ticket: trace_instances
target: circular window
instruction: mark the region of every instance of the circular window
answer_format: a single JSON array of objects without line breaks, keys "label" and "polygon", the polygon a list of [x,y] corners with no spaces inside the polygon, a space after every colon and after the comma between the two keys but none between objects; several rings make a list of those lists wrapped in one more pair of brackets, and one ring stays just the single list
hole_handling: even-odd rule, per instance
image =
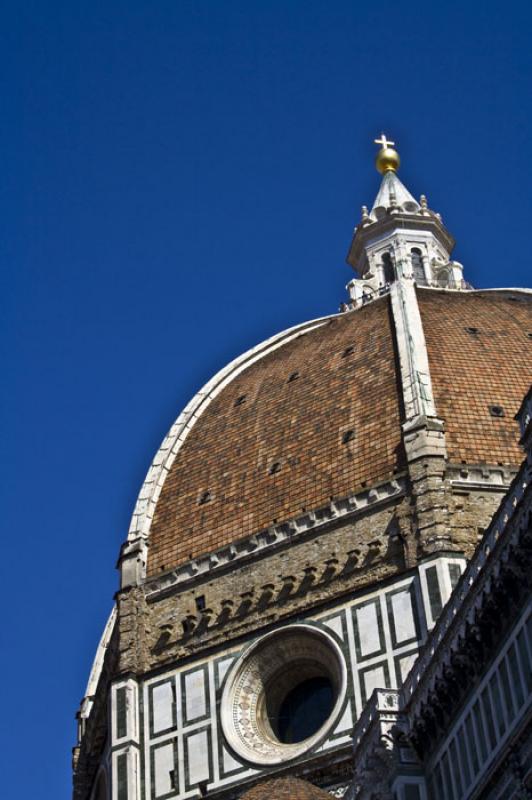
[{"label": "circular window", "polygon": [[346,667],[341,651],[330,635],[318,629],[305,625],[298,625],[268,635],[250,647],[237,662],[229,674],[222,698],[222,725],[226,738],[234,750],[249,761],[259,764],[273,764],[297,757],[317,744],[333,725],[341,708],[346,686]]}]

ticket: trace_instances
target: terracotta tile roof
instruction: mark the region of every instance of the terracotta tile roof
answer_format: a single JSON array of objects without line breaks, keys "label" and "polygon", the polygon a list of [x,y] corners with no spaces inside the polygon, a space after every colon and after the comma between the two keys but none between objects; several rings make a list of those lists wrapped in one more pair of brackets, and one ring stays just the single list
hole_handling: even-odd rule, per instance
[{"label": "terracotta tile roof", "polygon": [[331,800],[331,796],[328,792],[313,785],[304,780],[292,777],[281,778],[268,780],[259,783],[243,795],[240,800]]},{"label": "terracotta tile roof", "polygon": [[404,466],[395,357],[388,297],[384,297],[353,313],[333,318],[321,327],[292,340],[248,367],[217,395],[197,421],[179,451],[162,488],[151,526],[148,571],[150,575],[171,569],[186,560],[221,547],[277,523],[328,503],[331,497],[343,497],[353,491],[385,479]]},{"label": "terracotta tile roof", "polygon": [[[532,381],[532,339],[528,334],[532,334],[532,295],[515,293],[516,300],[495,292],[454,293],[417,289],[427,347],[437,413],[445,422],[448,459],[453,462],[503,464],[519,466],[523,459],[523,453],[518,444],[520,431],[514,417]],[[490,413],[490,406],[500,406],[505,416],[497,417]]]}]

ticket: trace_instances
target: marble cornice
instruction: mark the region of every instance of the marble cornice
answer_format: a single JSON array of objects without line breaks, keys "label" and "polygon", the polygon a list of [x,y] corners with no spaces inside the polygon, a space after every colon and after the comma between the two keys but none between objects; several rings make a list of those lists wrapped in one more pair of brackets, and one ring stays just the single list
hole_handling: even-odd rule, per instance
[{"label": "marble cornice", "polygon": [[426,216],[418,213],[413,214],[402,212],[398,214],[387,214],[384,218],[357,227],[346,258],[347,262],[356,269],[356,265],[366,244],[378,238],[384,238],[399,228],[403,230],[430,230],[447,250],[451,252],[455,244],[455,240],[435,214],[430,214]]},{"label": "marble cornice", "polygon": [[455,464],[449,463],[446,468],[446,477],[450,482],[453,489],[495,491],[506,492],[510,486],[518,470],[507,466],[479,464]]}]

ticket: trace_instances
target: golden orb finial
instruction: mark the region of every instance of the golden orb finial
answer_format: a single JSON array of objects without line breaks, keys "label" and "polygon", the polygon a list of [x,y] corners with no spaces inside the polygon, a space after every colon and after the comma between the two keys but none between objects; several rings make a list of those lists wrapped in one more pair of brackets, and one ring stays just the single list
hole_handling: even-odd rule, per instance
[{"label": "golden orb finial", "polygon": [[396,172],[400,165],[400,160],[399,155],[395,149],[391,146],[395,145],[395,142],[388,140],[384,134],[381,134],[381,138],[374,140],[376,144],[380,144],[381,148],[378,152],[376,158],[376,168],[382,175],[389,171]]}]

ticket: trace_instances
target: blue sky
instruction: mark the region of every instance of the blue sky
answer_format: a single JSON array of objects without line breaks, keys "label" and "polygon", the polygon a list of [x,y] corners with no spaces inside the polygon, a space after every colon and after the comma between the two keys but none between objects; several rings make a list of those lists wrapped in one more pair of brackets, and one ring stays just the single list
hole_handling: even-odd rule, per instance
[{"label": "blue sky", "polygon": [[297,322],[336,311],[352,274],[344,260],[361,204],[371,204],[378,188],[372,140],[383,130],[397,141],[403,162],[400,176],[415,196],[424,192],[457,239],[456,258],[464,263],[466,278],[477,286],[526,286],[530,281],[530,244],[531,5],[523,2],[359,2],[299,0],[71,2],[6,2],[2,6],[0,149],[2,165],[1,316],[3,350],[2,435],[3,582],[7,608],[2,629],[2,739],[4,796],[57,800],[70,794],[70,750],[75,740],[74,714],[83,693],[93,655],[117,586],[116,559],[143,476],[166,430],[195,391],[231,358],[266,337]]}]

